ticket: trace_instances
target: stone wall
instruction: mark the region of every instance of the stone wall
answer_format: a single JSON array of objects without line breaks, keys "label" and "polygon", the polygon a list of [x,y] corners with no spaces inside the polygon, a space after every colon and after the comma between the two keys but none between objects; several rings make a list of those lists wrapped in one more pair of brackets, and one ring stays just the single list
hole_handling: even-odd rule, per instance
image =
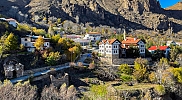
[{"label": "stone wall", "polygon": [[[118,65],[125,64],[134,65],[134,62],[136,58],[123,58],[113,59],[105,57],[100,57],[100,59],[103,63],[108,64]],[[144,58],[148,60],[149,64],[151,64],[149,63],[153,60],[150,58]]]},{"label": "stone wall", "polygon": [[[134,62],[136,58],[121,58],[117,59],[113,59],[112,64],[116,65],[125,64],[134,65]],[[147,59],[149,63],[153,60],[150,58],[144,58]]]},{"label": "stone wall", "polygon": [[61,85],[65,83],[67,87],[68,85],[69,87],[69,76],[66,72],[64,75],[65,76],[61,76],[57,78],[52,75],[50,75],[51,83],[55,86],[59,88]]}]

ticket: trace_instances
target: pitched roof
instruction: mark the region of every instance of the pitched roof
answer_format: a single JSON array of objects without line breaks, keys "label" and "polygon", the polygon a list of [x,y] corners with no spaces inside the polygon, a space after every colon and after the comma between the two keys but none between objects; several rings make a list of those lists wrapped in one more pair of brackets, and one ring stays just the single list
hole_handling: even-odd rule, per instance
[{"label": "pitched roof", "polygon": [[131,37],[127,37],[126,39],[122,41],[122,44],[136,44],[141,40],[139,39],[133,38]]},{"label": "pitched roof", "polygon": [[103,40],[98,44],[102,44],[102,43],[106,44],[106,42],[109,42],[107,43],[112,44],[117,40],[120,42],[118,39],[105,39],[107,40]]},{"label": "pitched roof", "polygon": [[90,32],[87,34],[101,34],[98,32]]},{"label": "pitched roof", "polygon": [[157,49],[161,50],[165,50],[169,47],[167,46],[158,46],[160,47],[155,46],[151,46],[148,50],[157,50]]}]

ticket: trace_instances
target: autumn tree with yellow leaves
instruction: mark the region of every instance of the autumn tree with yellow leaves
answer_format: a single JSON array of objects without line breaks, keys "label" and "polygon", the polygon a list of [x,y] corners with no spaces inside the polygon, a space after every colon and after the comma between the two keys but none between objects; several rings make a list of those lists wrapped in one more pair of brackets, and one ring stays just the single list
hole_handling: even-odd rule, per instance
[{"label": "autumn tree with yellow leaves", "polygon": [[44,40],[42,36],[39,36],[38,39],[37,38],[34,44],[34,46],[35,46],[37,50],[41,50],[43,48],[44,44]]}]

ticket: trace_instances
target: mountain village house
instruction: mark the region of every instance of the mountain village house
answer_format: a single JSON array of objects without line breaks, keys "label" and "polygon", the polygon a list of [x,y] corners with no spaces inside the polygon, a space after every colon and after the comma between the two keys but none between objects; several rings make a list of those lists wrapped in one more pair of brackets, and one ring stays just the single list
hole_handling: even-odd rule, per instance
[{"label": "mountain village house", "polygon": [[[36,38],[37,40],[39,36],[34,36],[28,35],[25,37],[21,38],[21,44],[23,44],[27,50],[27,51],[31,52],[35,51],[35,46],[34,45]],[[42,49],[42,50],[46,48],[49,48],[50,46],[50,38],[44,38],[43,36],[44,41],[44,45]]]},{"label": "mountain village house", "polygon": [[139,52],[139,54],[141,57],[145,57],[145,44],[142,40],[141,42],[141,39],[134,38],[128,37],[124,37],[124,40],[120,43],[123,43],[121,45],[122,51],[122,55],[123,57],[127,57],[127,52],[126,54],[127,50],[128,49],[131,47],[133,47],[138,48]]},{"label": "mountain village house", "polygon": [[101,58],[105,58],[107,59],[109,63],[114,63],[112,62],[114,58],[115,59],[123,58],[127,57],[127,51],[128,51],[130,47],[134,47],[138,48],[139,52],[139,54],[141,57],[145,57],[145,43],[139,39],[128,37],[127,37],[121,42],[117,39],[110,39],[102,40],[99,44],[99,54],[103,57]]},{"label": "mountain village house", "polygon": [[99,52],[101,55],[102,56],[103,56],[110,59],[118,59],[119,58],[119,54],[120,46],[121,42],[119,40],[115,39],[108,39],[110,40],[105,39],[107,40],[102,40],[99,44]]},{"label": "mountain village house", "polygon": [[167,58],[168,57],[169,57],[170,50],[169,46],[152,46],[147,50],[152,54],[153,54],[158,50],[162,51],[162,54],[165,55],[163,56]]},{"label": "mountain village house", "polygon": [[0,18],[0,20],[2,20],[6,21],[11,25],[14,27],[17,27],[17,21],[15,19],[11,18],[8,19],[4,18]]},{"label": "mountain village house", "polygon": [[91,42],[93,42],[100,41],[101,37],[101,34],[97,32],[91,32],[87,33],[83,39],[91,40]]}]

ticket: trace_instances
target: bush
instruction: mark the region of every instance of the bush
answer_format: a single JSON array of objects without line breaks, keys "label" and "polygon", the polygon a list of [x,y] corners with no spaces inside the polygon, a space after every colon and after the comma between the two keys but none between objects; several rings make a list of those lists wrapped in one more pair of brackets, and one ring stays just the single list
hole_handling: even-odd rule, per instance
[{"label": "bush", "polygon": [[127,82],[132,81],[133,77],[130,75],[123,74],[119,77],[123,80],[121,81]]},{"label": "bush", "polygon": [[106,95],[107,93],[107,87],[104,85],[92,85],[90,89],[91,93],[92,92],[97,96],[101,96],[101,97]]},{"label": "bush", "polygon": [[160,95],[164,95],[166,93],[165,90],[164,86],[160,85],[156,85],[158,86],[154,86],[156,87],[154,88],[156,92]]},{"label": "bush", "polygon": [[149,75],[149,81],[152,82],[157,82],[156,74],[153,72],[150,74]]},{"label": "bush", "polygon": [[124,64],[120,65],[120,67],[118,68],[118,72],[121,73],[131,75],[132,74],[132,70],[131,69],[128,65],[129,64]]}]

